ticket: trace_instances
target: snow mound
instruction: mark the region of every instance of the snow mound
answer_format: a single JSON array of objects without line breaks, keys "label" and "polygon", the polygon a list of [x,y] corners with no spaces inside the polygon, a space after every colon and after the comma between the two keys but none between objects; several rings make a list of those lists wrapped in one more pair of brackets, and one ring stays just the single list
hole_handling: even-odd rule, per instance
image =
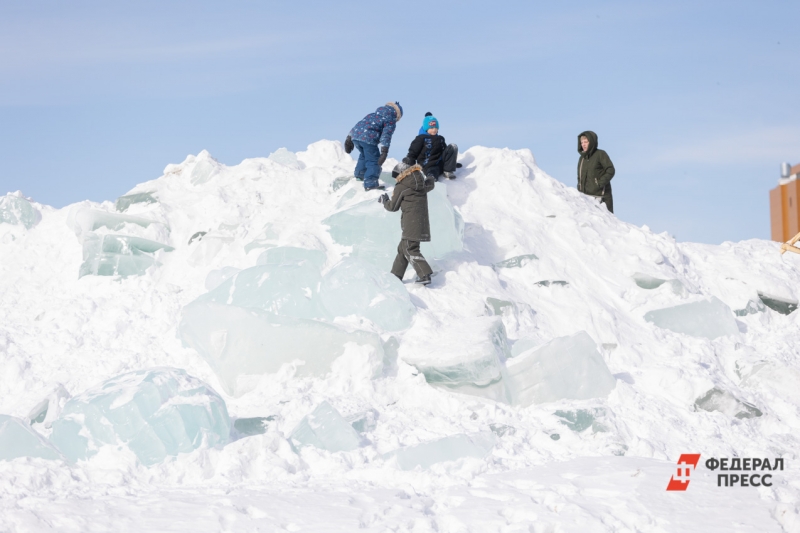
[{"label": "snow mound", "polygon": [[[60,209],[39,205],[15,193],[0,199],[0,412],[13,439],[29,443],[0,459],[0,530],[92,529],[136,530],[141,507],[157,498],[165,503],[147,518],[153,530],[255,530],[267,523],[288,530],[444,531],[648,529],[709,531],[713,515],[758,531],[791,530],[799,525],[797,455],[800,445],[800,348],[797,343],[800,256],[781,256],[775,243],[757,240],[715,246],[687,243],[625,223],[596,202],[542,172],[530,151],[473,147],[462,154],[456,180],[438,183],[430,197],[433,241],[422,248],[437,272],[429,288],[401,282],[387,274],[400,237],[399,215],[386,212],[352,175],[354,163],[338,142],[321,141],[296,154],[284,149],[228,167],[204,152],[167,166],[162,177],[139,184],[115,201],[80,203]],[[782,457],[788,469],[774,472],[774,487],[721,489],[703,460],[714,457]],[[692,500],[668,498],[665,488],[682,453],[702,453],[692,479]],[[74,463],[46,459],[49,441]],[[144,377],[158,375],[181,385],[164,389]]]}]

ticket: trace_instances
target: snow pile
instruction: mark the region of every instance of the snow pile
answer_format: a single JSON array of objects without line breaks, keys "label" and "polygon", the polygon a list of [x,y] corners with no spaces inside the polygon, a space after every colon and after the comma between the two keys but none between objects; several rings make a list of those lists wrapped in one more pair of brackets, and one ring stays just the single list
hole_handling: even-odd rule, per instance
[{"label": "snow pile", "polygon": [[[594,201],[552,179],[538,168],[530,152],[474,147],[463,154],[457,180],[438,184],[429,197],[433,242],[422,247],[437,272],[429,288],[398,281],[387,272],[400,237],[399,214],[386,212],[352,175],[354,163],[337,142],[321,141],[296,154],[284,149],[228,167],[204,152],[188,158],[112,202],[82,202],[61,210],[39,205],[14,192],[0,201],[0,530],[84,531],[355,530],[378,531],[713,530],[735,522],[741,530],[797,530],[800,359],[796,342],[800,257],[779,255],[776,243],[755,240],[716,246],[687,244],[619,220]],[[712,457],[782,457],[788,469],[775,472],[773,487],[721,489],[703,461]],[[687,499],[675,499],[665,489],[681,453],[702,453]]]}]

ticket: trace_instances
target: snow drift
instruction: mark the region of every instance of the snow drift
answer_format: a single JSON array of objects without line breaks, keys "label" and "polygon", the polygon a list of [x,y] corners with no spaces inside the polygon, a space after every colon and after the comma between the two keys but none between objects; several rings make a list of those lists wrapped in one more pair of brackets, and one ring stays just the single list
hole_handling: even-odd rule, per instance
[{"label": "snow drift", "polygon": [[[433,243],[425,249],[437,273],[428,289],[386,277],[399,236],[399,214],[388,213],[351,177],[354,163],[337,142],[321,141],[296,154],[284,150],[231,167],[218,163],[206,151],[166,168],[162,177],[142,183],[117,200],[52,209],[13,192],[0,201],[0,530],[254,530],[480,531],[708,530],[735,522],[744,531],[798,530],[800,369],[796,337],[800,258],[779,255],[776,243],[756,240],[714,246],[685,243],[621,221],[594,201],[544,174],[529,151],[474,147],[463,154],[457,180],[436,185],[431,202]],[[781,457],[787,465],[772,487],[721,489],[701,461],[692,482],[692,498],[678,500],[664,490],[682,452],[711,457]],[[140,522],[140,507],[155,499],[166,501]]]}]

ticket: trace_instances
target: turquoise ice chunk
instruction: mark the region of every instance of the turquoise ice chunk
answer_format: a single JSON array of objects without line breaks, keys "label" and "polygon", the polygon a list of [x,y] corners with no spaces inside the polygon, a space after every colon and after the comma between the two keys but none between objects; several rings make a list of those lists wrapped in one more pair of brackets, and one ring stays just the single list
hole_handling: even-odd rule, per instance
[{"label": "turquoise ice chunk", "polygon": [[113,231],[121,230],[127,224],[134,224],[145,228],[157,222],[153,220],[141,217],[129,215],[125,215],[103,211],[90,209],[82,209],[76,213],[75,218],[76,223],[80,228],[82,232],[91,232],[103,227],[107,228]]},{"label": "turquoise ice chunk", "polygon": [[348,421],[343,418],[341,414],[325,400],[311,413],[302,419],[293,431],[290,437],[293,445],[297,448],[309,445],[332,452],[351,451],[359,447],[360,439],[358,434]]},{"label": "turquoise ice chunk", "polygon": [[148,204],[151,203],[157,203],[157,199],[154,197],[152,192],[144,192],[142,193],[138,193],[121,196],[115,201],[115,209],[120,212],[124,212],[132,205],[140,203]]},{"label": "turquoise ice chunk", "polygon": [[258,309],[283,316],[310,319],[326,319],[328,315],[322,304],[318,292],[322,277],[318,267],[310,261],[301,261],[297,263],[268,264],[252,267],[241,271],[224,281],[213,290],[199,297],[196,302],[212,302],[246,308]]},{"label": "turquoise ice chunk", "polygon": [[748,419],[762,416],[763,413],[758,408],[751,404],[740,400],[727,391],[714,387],[695,401],[696,408],[710,412],[715,411],[740,419]]},{"label": "turquoise ice chunk", "polygon": [[526,255],[515,256],[504,260],[494,264],[493,266],[495,269],[500,268],[520,268],[525,266],[530,262],[539,259],[535,254],[524,254]]},{"label": "turquoise ice chunk", "polygon": [[173,251],[173,247],[151,240],[133,236],[117,235],[98,235],[92,231],[84,235],[83,244],[83,256],[84,260],[79,271],[79,278],[87,275],[110,276],[118,275],[124,277],[144,274],[147,269],[155,263],[155,259],[152,254],[158,250]]},{"label": "turquoise ice chunk", "polygon": [[645,320],[652,323],[661,328],[691,336],[712,339],[722,336],[738,334],[738,328],[731,308],[715,297],[709,299],[651,311],[644,315]]},{"label": "turquoise ice chunk", "polygon": [[[386,270],[390,269],[401,236],[400,219],[400,212],[388,212],[375,199],[370,199],[333,214],[324,220],[334,241],[340,244],[353,247],[351,255]],[[432,240],[421,244],[422,253],[429,259],[440,259],[453,252],[457,252],[463,249],[464,222],[460,215],[448,200],[445,187],[439,186],[428,194],[428,206]]]},{"label": "turquoise ice chunk", "polygon": [[66,457],[72,461],[87,459],[95,454],[103,445],[126,445],[142,463],[149,466],[179,453],[189,452],[202,446],[214,447],[227,443],[230,435],[230,421],[224,400],[207,384],[179,369],[163,367],[126,373],[112,378],[69,400],[57,420],[53,422],[51,440]]},{"label": "turquoise ice chunk", "polygon": [[411,301],[409,294],[402,282],[389,272],[383,271],[371,264],[355,258],[346,258],[330,270],[323,278],[320,289],[320,297],[325,308],[334,316],[344,316],[355,315],[369,319],[384,330],[395,331],[408,328],[411,324],[416,308]]},{"label": "turquoise ice chunk", "polygon": [[7,223],[13,225],[23,225],[27,230],[31,228],[41,220],[41,213],[26,199],[12,194],[8,194],[0,198],[0,223]]},{"label": "turquoise ice chunk", "polygon": [[0,460],[11,460],[21,457],[33,457],[51,460],[64,459],[57,449],[28,425],[25,421],[15,417],[0,414]]},{"label": "turquoise ice chunk", "polygon": [[586,332],[582,331],[573,335],[556,339],[541,348],[524,352],[509,361],[507,368],[507,376],[513,404],[523,406],[545,403],[565,399],[580,400],[605,397],[614,389],[616,382],[598,351],[594,342]]},{"label": "turquoise ice chunk", "polygon": [[196,350],[210,365],[229,394],[242,394],[237,389],[237,379],[242,376],[277,372],[284,364],[299,361],[296,373],[300,376],[308,375],[323,376],[330,371],[332,362],[343,353],[347,343],[372,346],[378,361],[382,361],[383,353],[380,337],[376,334],[363,331],[348,332],[334,325],[317,321],[278,315],[258,309],[222,304],[211,301],[198,299],[184,307],[178,330],[179,336],[185,344]]},{"label": "turquoise ice chunk", "polygon": [[456,460],[467,457],[472,457],[482,459],[490,453],[496,442],[496,436],[489,431],[470,434],[460,434],[446,437],[433,441],[402,448],[386,454],[386,458],[396,457],[399,468],[406,470],[412,470],[418,467],[424,470],[437,463]]}]

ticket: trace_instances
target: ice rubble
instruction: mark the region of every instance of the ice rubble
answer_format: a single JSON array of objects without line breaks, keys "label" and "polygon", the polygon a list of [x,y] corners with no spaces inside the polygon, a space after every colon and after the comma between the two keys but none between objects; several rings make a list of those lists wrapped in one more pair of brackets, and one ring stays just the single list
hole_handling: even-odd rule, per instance
[{"label": "ice rubble", "polygon": [[0,223],[7,223],[13,225],[23,225],[27,230],[36,225],[41,219],[41,213],[26,199],[18,194],[10,193],[0,197]]},{"label": "ice rubble", "polygon": [[758,297],[764,305],[777,312],[786,315],[790,314],[797,309],[798,305],[797,300],[785,297],[780,297],[760,292],[758,292]]},{"label": "ice rubble", "polygon": [[[431,336],[428,329],[411,329],[400,346],[399,355],[402,360],[414,366],[422,373],[429,384],[464,394],[480,396],[503,402],[510,403],[511,399],[504,376],[505,371],[503,363],[508,356],[507,338],[502,321],[497,317],[480,317],[453,324],[436,326],[439,335]],[[454,343],[452,339],[458,339],[462,342]]]},{"label": "ice rubble", "polygon": [[207,293],[199,297],[196,302],[210,302],[260,310],[289,317],[308,319],[323,319],[329,317],[319,298],[318,287],[322,280],[319,269],[309,262],[299,263],[269,264],[252,267],[238,272]]},{"label": "ice rubble", "polygon": [[320,289],[320,297],[325,308],[334,316],[343,316],[355,315],[369,319],[383,329],[391,332],[409,328],[416,310],[403,283],[390,273],[381,270],[371,264],[352,258],[346,258],[332,269],[324,276]]},{"label": "ice rubble", "polygon": [[28,418],[31,424],[41,424],[46,428],[50,428],[52,424],[58,417],[63,409],[64,405],[71,396],[62,384],[57,384],[45,398],[37,404],[29,413]]},{"label": "ice rubble", "polygon": [[523,267],[532,261],[539,259],[535,254],[524,254],[526,255],[515,256],[499,262],[493,264],[494,269],[503,268],[519,268]]},{"label": "ice rubble", "polygon": [[762,412],[752,404],[739,400],[729,392],[715,387],[699,398],[695,402],[695,407],[710,412],[715,411],[740,419],[747,419],[762,416]]},{"label": "ice rubble", "polygon": [[57,449],[22,420],[12,416],[0,414],[0,460],[10,460],[22,457],[32,457],[52,460],[63,459]]},{"label": "ice rubble", "polygon": [[144,204],[157,203],[157,200],[154,196],[154,191],[148,191],[150,192],[135,193],[121,196],[116,199],[115,205],[115,209],[120,212],[126,211],[131,205],[143,203]]},{"label": "ice rubble", "polygon": [[507,379],[513,403],[524,406],[566,399],[580,400],[605,397],[615,388],[615,381],[593,341],[586,332],[582,331],[573,335],[555,339],[543,347],[525,352],[510,360],[507,366]]},{"label": "ice rubble", "polygon": [[359,447],[361,438],[349,422],[332,406],[325,400],[311,413],[302,419],[291,434],[290,440],[295,448],[300,448],[309,445],[332,452],[351,451]]},{"label": "ice rubble", "polygon": [[[353,247],[351,256],[359,258],[385,270],[390,269],[401,236],[400,213],[386,211],[380,203],[370,199],[333,214],[322,222],[329,226],[330,235],[337,243]],[[439,186],[427,194],[432,241],[421,243],[422,254],[431,259],[440,259],[453,252],[461,251],[463,247],[464,223],[460,215],[453,207],[447,197],[446,187]]]},{"label": "ice rubble", "polygon": [[413,470],[418,467],[424,470],[437,463],[456,460],[467,457],[472,457],[481,459],[490,453],[496,442],[496,438],[492,431],[469,434],[459,434],[446,437],[433,441],[398,449],[385,455],[386,459],[396,458],[398,466],[404,470]]},{"label": "ice rubble", "polygon": [[666,283],[669,286],[673,293],[680,295],[685,294],[685,287],[678,279],[663,279],[654,277],[640,272],[636,272],[631,276],[638,287],[648,290],[655,289]]},{"label": "ice rubble", "polygon": [[89,232],[84,235],[82,247],[83,251],[83,261],[79,270],[79,278],[87,275],[110,276],[118,275],[124,277],[143,274],[148,268],[156,263],[154,253],[160,250],[173,251],[173,247],[141,237],[111,234],[101,235],[93,232]]},{"label": "ice rubble", "polygon": [[368,347],[377,365],[382,361],[383,353],[380,337],[376,334],[363,331],[348,332],[336,326],[318,321],[278,315],[258,309],[248,308],[202,300],[193,302],[184,307],[178,331],[183,342],[197,351],[208,363],[217,375],[228,394],[239,396],[245,392],[236,384],[240,377],[276,372],[285,364],[298,360],[301,364],[297,368],[297,375],[304,376],[312,375],[323,376],[329,371],[334,360],[344,353],[348,344]]},{"label": "ice rubble", "polygon": [[602,409],[579,409],[572,411],[555,410],[554,414],[562,420],[558,420],[574,432],[581,432],[591,427],[594,432],[602,432],[608,430],[598,419],[606,412]]},{"label": "ice rubble", "polygon": [[230,421],[224,400],[208,385],[180,369],[159,367],[151,369],[131,372],[112,378],[69,400],[58,419],[53,422],[50,439],[69,460],[75,461],[92,457],[102,445],[125,444],[144,465],[152,465],[161,461],[167,457],[194,450],[201,446],[214,446],[227,444],[230,433]]},{"label": "ice rubble", "polygon": [[722,336],[738,334],[739,330],[736,324],[733,313],[730,308],[716,297],[711,297],[710,299],[689,303],[667,308],[650,311],[644,315],[645,320],[652,323],[661,328],[697,337],[712,339]]}]

